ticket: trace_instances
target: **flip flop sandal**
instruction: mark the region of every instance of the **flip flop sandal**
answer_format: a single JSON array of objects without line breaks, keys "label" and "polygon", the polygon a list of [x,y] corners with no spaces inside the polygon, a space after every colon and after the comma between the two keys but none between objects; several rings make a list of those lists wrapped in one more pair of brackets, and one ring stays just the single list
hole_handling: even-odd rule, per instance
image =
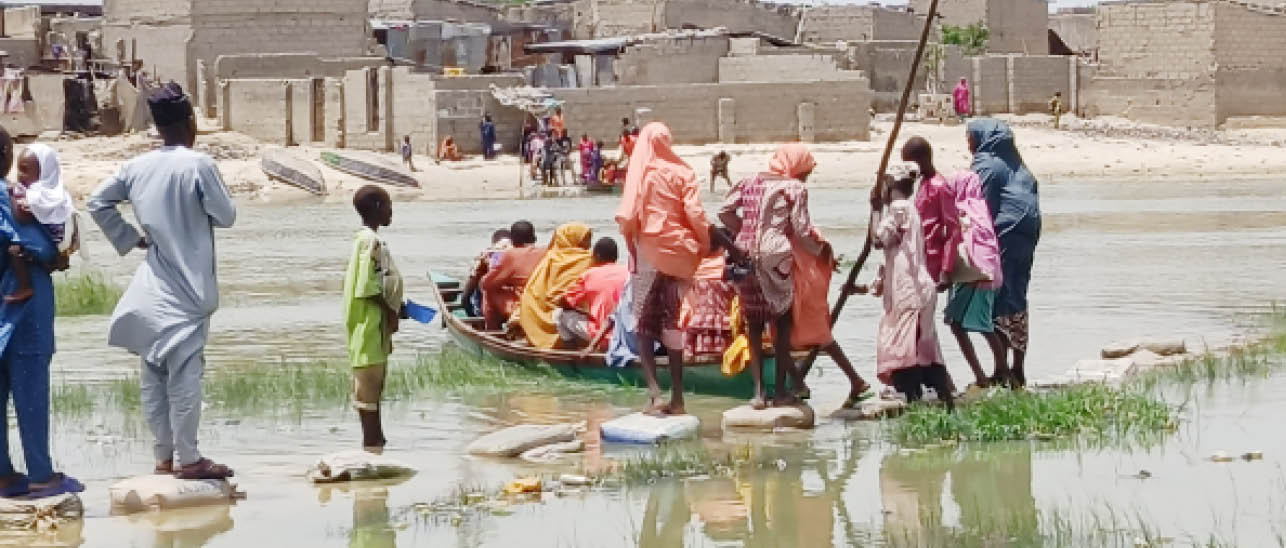
[{"label": "flip flop sandal", "polygon": [[871,390],[869,389],[856,396],[849,396],[841,407],[843,409],[857,409],[861,403],[873,398],[876,394]]},{"label": "flip flop sandal", "polygon": [[180,467],[175,473],[175,477],[186,480],[203,480],[207,479],[220,480],[229,478],[235,475],[233,470],[224,465],[216,463],[207,458],[204,458],[192,464]]},{"label": "flip flop sandal", "polygon": [[70,493],[77,493],[84,492],[85,488],[83,484],[74,478],[61,474],[56,474],[57,481],[51,486],[30,491],[25,498],[30,499],[37,499],[50,497]]},{"label": "flip flop sandal", "polygon": [[154,474],[159,475],[173,475],[175,471],[173,460],[168,460],[157,464],[154,469]]},{"label": "flip flop sandal", "polygon": [[0,498],[15,498],[27,495],[30,491],[30,483],[27,476],[20,474],[14,474],[12,477],[13,479],[10,484],[0,489]]},{"label": "flip flop sandal", "polygon": [[801,401],[805,401],[811,399],[811,388],[806,387],[802,390],[794,393],[792,396]]}]

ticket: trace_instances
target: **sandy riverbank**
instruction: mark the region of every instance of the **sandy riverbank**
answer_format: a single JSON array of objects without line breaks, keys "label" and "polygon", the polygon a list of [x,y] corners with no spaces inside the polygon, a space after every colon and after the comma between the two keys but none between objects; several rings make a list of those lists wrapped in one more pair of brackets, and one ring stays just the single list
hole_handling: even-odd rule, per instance
[{"label": "sandy riverbank", "polygon": [[[1055,184],[1061,179],[1175,177],[1189,179],[1263,176],[1286,171],[1286,154],[1281,154],[1286,130],[1185,131],[1141,126],[1117,119],[1069,120],[1063,130],[1053,130],[1045,116],[1012,117],[1023,156],[1042,181]],[[436,166],[427,156],[415,157],[422,190],[394,190],[397,199],[435,201],[514,198],[518,196],[518,159],[509,156],[488,163],[480,158]],[[273,203],[320,200],[299,190],[269,180],[259,168],[259,154],[264,145],[243,134],[210,131],[201,135],[197,146],[214,155],[229,186],[239,196],[254,201]],[[64,174],[72,193],[81,200],[126,160],[158,145],[154,137],[137,134],[117,137],[49,138],[64,162]],[[892,122],[885,116],[873,123],[871,141],[815,144],[818,167],[811,184],[823,188],[867,186],[874,175]],[[676,149],[704,177],[711,156],[722,149],[734,155],[730,170],[734,179],[765,167],[775,144],[683,146]],[[904,125],[900,142],[913,135],[925,136],[935,145],[939,167],[946,171],[967,168],[969,160],[963,126],[910,122]],[[320,166],[331,192],[326,201],[344,201],[366,181]],[[293,149],[302,157],[315,158],[324,148],[300,147]],[[390,163],[398,163],[395,154],[385,154]]]}]

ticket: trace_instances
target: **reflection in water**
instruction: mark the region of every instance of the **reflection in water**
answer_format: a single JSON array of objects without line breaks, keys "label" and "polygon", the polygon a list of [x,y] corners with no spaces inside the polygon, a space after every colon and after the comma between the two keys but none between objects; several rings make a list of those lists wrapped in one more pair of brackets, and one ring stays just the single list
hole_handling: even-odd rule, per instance
[{"label": "reflection in water", "polygon": [[390,514],[387,503],[389,490],[382,488],[357,489],[353,495],[353,525],[349,537],[349,548],[394,548],[396,544],[396,533],[390,522]]},{"label": "reflection in water", "polygon": [[336,492],[352,495],[352,525],[348,532],[348,547],[353,548],[396,548],[396,531],[392,523],[392,515],[388,507],[389,491],[390,487],[406,482],[407,477],[388,480],[370,481],[323,485],[318,488],[318,500],[324,504],[328,504]]},{"label": "reflection in water", "polygon": [[[1008,535],[1029,539],[1037,530],[1037,511],[1032,493],[1031,450],[1029,445],[1020,443],[1011,445],[989,445],[985,451],[968,449],[919,452],[907,455],[892,453],[883,459],[880,476],[880,489],[883,503],[885,532],[891,538],[908,545],[937,544],[950,527],[966,533],[992,530],[1000,523]],[[950,494],[944,502],[944,491]]]},{"label": "reflection in water", "polygon": [[204,546],[217,536],[231,530],[234,524],[228,504],[202,507],[140,513],[129,516],[130,522],[136,526],[153,530],[154,538],[150,545],[155,548],[183,548]]}]

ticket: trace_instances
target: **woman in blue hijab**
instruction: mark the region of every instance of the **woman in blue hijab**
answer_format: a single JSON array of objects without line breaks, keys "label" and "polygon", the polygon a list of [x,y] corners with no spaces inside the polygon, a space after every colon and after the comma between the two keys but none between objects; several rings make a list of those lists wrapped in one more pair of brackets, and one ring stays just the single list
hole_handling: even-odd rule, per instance
[{"label": "woman in blue hijab", "polygon": [[992,119],[974,119],[967,124],[967,136],[973,159],[971,169],[980,176],[983,191],[991,213],[1000,248],[1003,285],[997,292],[993,310],[996,331],[1006,350],[1013,350],[1012,370],[1003,360],[998,360],[994,381],[1009,381],[1014,387],[1025,385],[1024,363],[1028,344],[1028,306],[1027,295],[1034,255],[1041,231],[1041,219],[1037,181],[1025,165],[1016,147],[1013,132],[1006,123]]}]

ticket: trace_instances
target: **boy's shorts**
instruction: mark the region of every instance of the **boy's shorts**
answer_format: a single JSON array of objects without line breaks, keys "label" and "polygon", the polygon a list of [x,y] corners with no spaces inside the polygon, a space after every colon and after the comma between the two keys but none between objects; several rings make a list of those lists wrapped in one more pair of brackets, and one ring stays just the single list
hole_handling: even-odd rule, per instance
[{"label": "boy's shorts", "polygon": [[353,407],[359,411],[379,411],[386,375],[386,367],[382,364],[353,369]]}]

